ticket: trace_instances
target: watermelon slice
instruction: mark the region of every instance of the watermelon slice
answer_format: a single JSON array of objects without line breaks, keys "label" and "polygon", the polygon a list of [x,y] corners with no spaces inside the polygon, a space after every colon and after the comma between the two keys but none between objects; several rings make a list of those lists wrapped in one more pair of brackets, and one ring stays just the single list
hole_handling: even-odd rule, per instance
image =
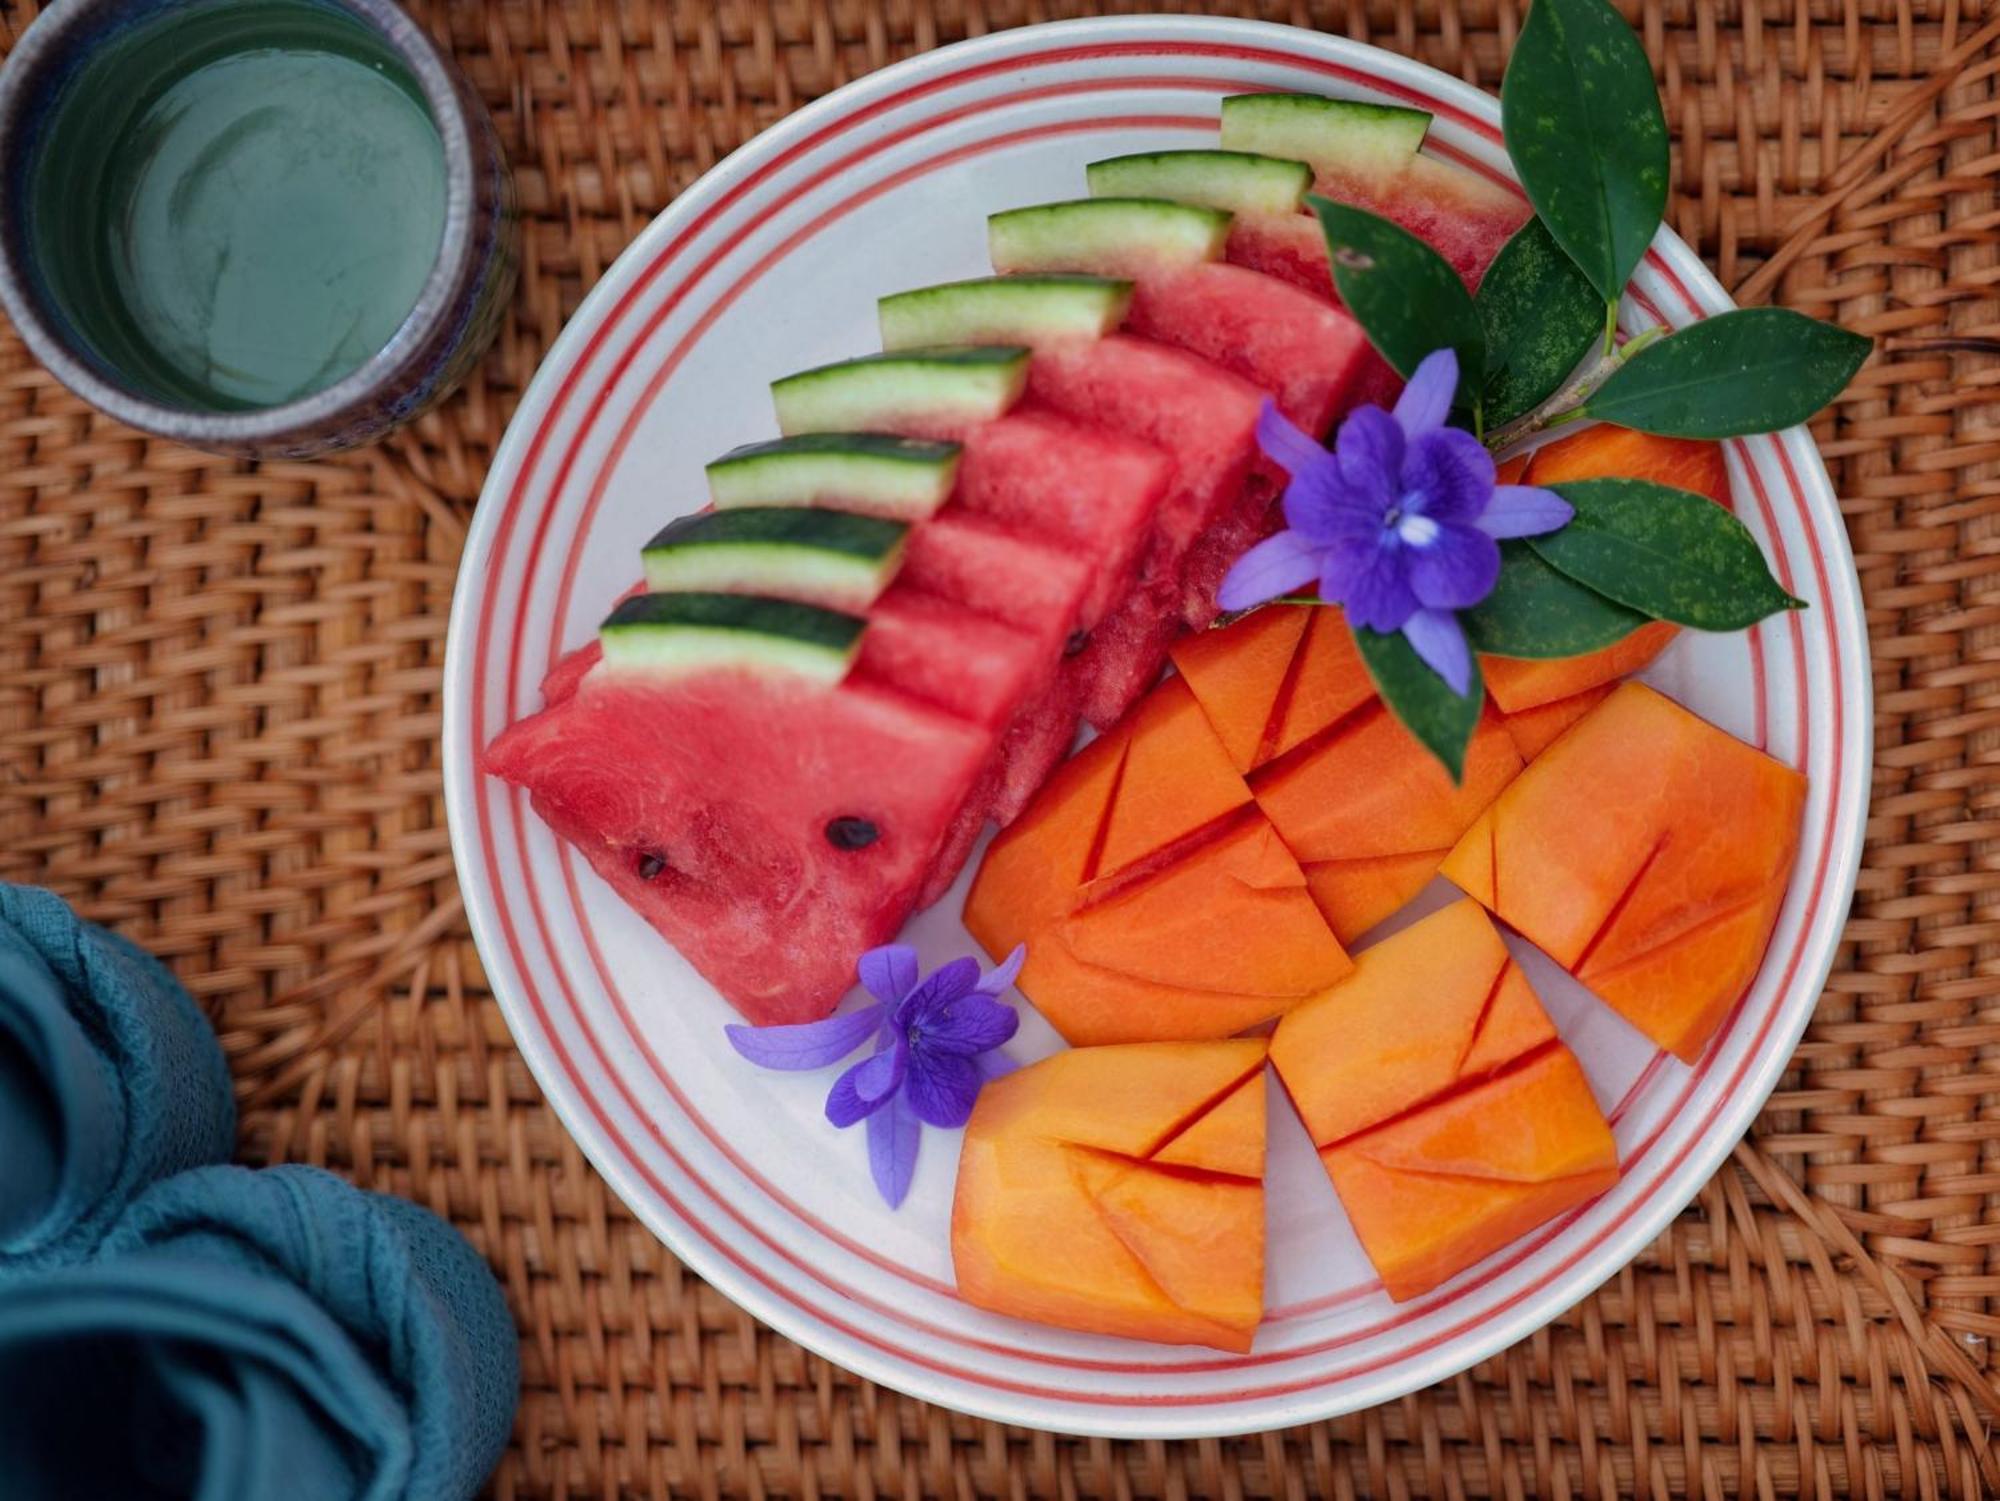
[{"label": "watermelon slice", "polygon": [[[996,270],[1011,275],[1064,272],[1130,279],[1132,291],[1124,329],[1192,352],[1242,377],[1274,398],[1286,415],[1305,430],[1322,436],[1345,406],[1355,378],[1372,352],[1358,324],[1341,309],[1287,282],[1219,260],[1226,243],[1224,234],[1196,235],[1195,228],[1227,228],[1229,216],[1217,210],[1163,199],[1099,197],[994,214],[989,220],[989,247]],[[1286,167],[1298,165],[1248,157],[1237,159]]]},{"label": "watermelon slice", "polygon": [[884,687],[851,681],[829,690],[777,675],[724,670],[661,684],[642,672],[615,673],[592,671],[571,696],[509,728],[486,749],[484,768],[528,791],[537,813],[751,1021],[760,1025],[811,1020],[828,1013],[853,983],[856,955],[892,937],[907,916],[959,808],[988,760],[991,736]]},{"label": "watermelon slice", "polygon": [[1316,191],[1390,219],[1433,246],[1473,289],[1503,244],[1529,218],[1530,208],[1518,193],[1475,172],[1421,153],[1431,117],[1424,111],[1302,94],[1275,93],[1231,96],[1222,101],[1222,142],[1225,149],[1303,161],[1313,169]]}]

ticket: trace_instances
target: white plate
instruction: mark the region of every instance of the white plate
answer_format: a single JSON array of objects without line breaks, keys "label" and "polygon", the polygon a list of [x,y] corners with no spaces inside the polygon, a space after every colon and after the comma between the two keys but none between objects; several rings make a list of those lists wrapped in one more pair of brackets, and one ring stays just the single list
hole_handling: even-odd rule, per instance
[{"label": "white plate", "polygon": [[[1750,1123],[1803,1029],[1830,964],[1855,879],[1869,775],[1869,673],[1854,565],[1822,463],[1804,431],[1730,444],[1737,511],[1759,536],[1785,586],[1812,606],[1735,637],[1682,637],[1647,676],[1703,715],[1807,772],[1811,786],[1797,870],[1758,981],[1697,1068],[1666,1058],[1544,962],[1531,974],[1615,1123],[1626,1175],[1613,1191],[1410,1304],[1393,1305],[1375,1283],[1301,1129],[1279,1099],[1271,1120],[1269,1313],[1249,1356],[1073,1335],[983,1314],[954,1297],[946,1235],[957,1140],[929,1132],[910,1202],[892,1214],[875,1197],[859,1132],[835,1134],[819,1114],[827,1078],[768,1075],[737,1059],[723,1042],[729,1011],[712,989],[533,818],[520,794],[477,773],[476,748],[538,702],[537,680],[556,653],[588,639],[610,600],[636,577],[636,548],[664,520],[703,503],[702,464],[732,445],[774,435],[767,382],[787,372],[875,348],[878,294],[985,272],[984,218],[999,208],[1083,194],[1083,165],[1112,153],[1213,144],[1220,96],[1256,88],[1317,91],[1419,105],[1434,112],[1433,150],[1506,179],[1494,99],[1393,54],[1295,28],[1225,20],[1137,17],[1037,26],[939,50],[870,76],[795,114],[717,167],[658,218],[603,278],[545,362],[503,443],[473,523],[454,603],[446,671],[446,788],[454,847],[479,952],[522,1052],[583,1150],[640,1218],[693,1269],[780,1332],[849,1369],[922,1398],[1006,1422],[1098,1435],[1183,1437],[1275,1428],[1371,1405],[1449,1376],[1541,1327],[1625,1264],[1686,1204]],[[1663,231],[1627,298],[1626,325],[1682,324],[1730,302],[1683,243]],[[911,925],[928,962],[970,950],[952,896]],[[1034,1058],[1059,1044],[1031,1012],[1011,1052]]]}]

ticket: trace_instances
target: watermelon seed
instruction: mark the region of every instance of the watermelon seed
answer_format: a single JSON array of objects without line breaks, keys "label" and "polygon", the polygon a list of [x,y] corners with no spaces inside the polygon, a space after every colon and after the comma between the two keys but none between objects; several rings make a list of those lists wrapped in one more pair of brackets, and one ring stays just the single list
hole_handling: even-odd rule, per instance
[{"label": "watermelon seed", "polygon": [[825,836],[836,848],[844,850],[858,850],[873,844],[879,837],[879,830],[870,820],[856,817],[836,817],[825,825]]},{"label": "watermelon seed", "polygon": [[645,851],[640,853],[636,863],[636,872],[641,880],[650,882],[659,877],[668,867],[668,863],[663,855],[652,851]]},{"label": "watermelon seed", "polygon": [[1063,650],[1064,658],[1074,657],[1082,651],[1088,642],[1089,638],[1089,632],[1083,628],[1072,632],[1066,640]]}]

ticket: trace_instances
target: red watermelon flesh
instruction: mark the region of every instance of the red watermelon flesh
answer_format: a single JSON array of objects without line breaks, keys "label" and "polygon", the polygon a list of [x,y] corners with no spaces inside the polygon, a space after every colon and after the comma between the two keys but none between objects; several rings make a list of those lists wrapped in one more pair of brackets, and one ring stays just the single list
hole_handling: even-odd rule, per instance
[{"label": "red watermelon flesh", "polygon": [[[664,683],[635,674],[592,674],[570,697],[509,728],[485,751],[485,768],[529,792],[539,816],[579,849],[603,878],[706,976],[745,1017],[758,1025],[807,1021],[826,1015],[853,984],[858,954],[892,938],[908,915],[961,805],[986,764],[992,737],[891,690],[851,681],[831,690],[744,673],[718,672]],[[834,820],[864,820],[878,836],[861,848],[838,848],[826,833]]]},{"label": "red watermelon flesh", "polygon": [[990,728],[1004,726],[1052,677],[1057,660],[1038,636],[900,580],[871,606],[854,673],[855,680],[874,680],[916,697],[964,720]]},{"label": "red watermelon flesh", "polygon": [[1191,267],[1147,273],[1137,277],[1126,329],[1197,354],[1272,396],[1286,416],[1306,431],[1321,436],[1348,403],[1354,378],[1374,352],[1356,321],[1335,305],[1292,284],[1237,265],[1206,263]]},{"label": "red watermelon flesh", "polygon": [[1320,193],[1388,218],[1436,249],[1474,291],[1497,252],[1530,216],[1530,208],[1518,194],[1470,170],[1421,154],[1411,157],[1390,177],[1334,163],[1317,164],[1316,185]]},{"label": "red watermelon flesh", "polygon": [[1156,512],[1172,476],[1171,461],[1154,446],[1082,424],[1031,404],[964,434],[956,497],[967,509],[1021,532],[1060,540],[1068,554],[1087,560],[1092,582],[1085,604],[1083,625],[1093,625],[1130,586]]}]

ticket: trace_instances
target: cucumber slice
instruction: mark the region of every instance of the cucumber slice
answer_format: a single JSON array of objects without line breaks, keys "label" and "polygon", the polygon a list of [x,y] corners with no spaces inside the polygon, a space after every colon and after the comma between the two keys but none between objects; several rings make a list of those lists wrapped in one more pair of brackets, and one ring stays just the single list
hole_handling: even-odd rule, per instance
[{"label": "cucumber slice", "polygon": [[1212,150],[1173,150],[1127,155],[1090,163],[1086,169],[1087,185],[1093,198],[1152,197],[1238,214],[1264,215],[1299,212],[1313,181],[1312,168],[1303,162],[1248,152]]},{"label": "cucumber slice", "polygon": [[813,507],[748,507],[710,512],[676,519],[652,538],[642,553],[648,587],[655,592],[704,592],[774,596],[856,613],[866,610],[888,584],[900,562],[907,526],[901,522]]},{"label": "cucumber slice", "polygon": [[1070,271],[1106,276],[1130,276],[1161,268],[1183,267],[1222,258],[1231,217],[1222,211],[1156,198],[1101,198],[1068,201],[1001,212],[989,217],[989,252],[996,270],[1005,273]]},{"label": "cucumber slice", "polygon": [[710,497],[717,508],[818,505],[909,521],[928,517],[950,496],[956,480],[959,445],[867,433],[811,433],[737,448],[706,467]]},{"label": "cucumber slice", "polygon": [[1026,386],[1028,350],[1017,347],[984,346],[971,348],[910,350],[864,357],[795,374],[772,384],[780,429],[787,435],[879,428],[945,431],[1001,416],[1019,400]]},{"label": "cucumber slice", "polygon": [[1432,119],[1428,112],[1409,108],[1303,94],[1268,93],[1232,96],[1221,101],[1221,143],[1226,150],[1257,153],[1307,162],[1320,177],[1336,174],[1386,178],[1400,171],[1421,147]]},{"label": "cucumber slice", "polygon": [[672,678],[721,668],[799,677],[832,686],[844,678],[857,652],[865,622],[858,617],[792,601],[721,593],[640,594],[621,602],[599,629],[605,669]]},{"label": "cucumber slice", "polygon": [[1063,339],[1096,339],[1118,328],[1131,302],[1131,282],[1090,276],[1043,276],[1037,275],[960,281],[882,297],[878,306],[884,349],[894,350],[940,344],[1011,340],[1032,346]]}]

